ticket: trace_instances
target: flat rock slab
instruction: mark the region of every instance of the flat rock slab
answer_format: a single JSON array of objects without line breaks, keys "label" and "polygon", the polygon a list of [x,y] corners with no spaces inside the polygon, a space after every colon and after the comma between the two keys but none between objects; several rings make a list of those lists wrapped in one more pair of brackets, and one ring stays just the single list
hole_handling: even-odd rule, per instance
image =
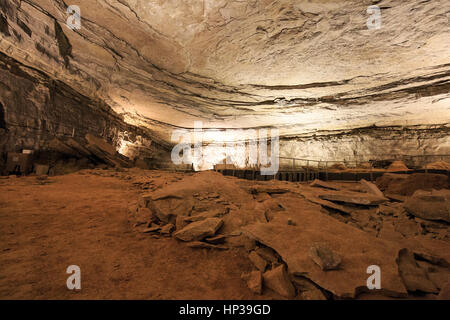
[{"label": "flat rock slab", "polygon": [[228,250],[228,247],[220,245],[215,245],[199,241],[188,242],[187,246],[191,248],[202,249],[211,249],[224,250]]},{"label": "flat rock slab", "polygon": [[371,194],[373,194],[380,197],[384,197],[384,195],[382,191],[374,184],[364,179],[361,179],[360,182],[361,185],[365,191]]},{"label": "flat rock slab", "polygon": [[204,220],[192,223],[188,225],[182,229],[178,231],[173,234],[177,239],[184,241],[196,241],[204,239],[204,238],[214,236],[217,231],[223,224],[223,220],[218,218],[209,218]]},{"label": "flat rock slab", "polygon": [[343,206],[340,205],[320,198],[316,196],[306,192],[302,192],[301,194],[309,201],[313,203],[318,204],[325,208],[332,209],[351,216],[352,212],[351,211]]},{"label": "flat rock slab", "polygon": [[317,286],[313,284],[310,280],[303,277],[294,277],[292,278],[294,285],[300,290],[299,295],[302,301],[303,300],[327,300],[326,296],[323,293]]},{"label": "flat rock slab", "polygon": [[250,192],[253,194],[263,193],[274,194],[279,194],[286,193],[290,192],[290,189],[276,186],[264,185],[255,185],[257,186],[253,186],[250,188]]},{"label": "flat rock slab", "polygon": [[444,190],[435,190],[429,191],[417,190],[411,197],[406,200],[404,204],[404,208],[411,214],[417,217],[428,220],[442,220],[450,223],[450,190]]},{"label": "flat rock slab", "polygon": [[318,195],[322,199],[331,201],[342,202],[352,204],[372,206],[378,205],[389,200],[384,197],[380,197],[375,195],[356,192],[334,192],[332,193]]},{"label": "flat rock slab", "polygon": [[392,201],[397,202],[402,202],[406,201],[407,197],[405,196],[393,194],[386,194],[385,196]]},{"label": "flat rock slab", "polygon": [[[243,231],[251,237],[276,251],[287,264],[290,273],[308,278],[318,285],[339,297],[352,298],[361,290],[367,290],[367,280],[369,276],[366,272],[367,268],[372,265],[380,266],[382,273],[382,292],[394,296],[406,296],[407,291],[399,275],[396,260],[398,253],[402,247],[396,243],[376,238],[356,228],[340,222],[325,214],[308,210],[297,210],[292,212],[293,219],[297,221],[297,226],[289,226],[274,222],[254,224],[244,227]],[[314,242],[324,242],[329,244],[331,250],[340,255],[342,260],[339,270],[323,271],[310,257],[310,249]],[[293,203],[294,208],[301,205]]]},{"label": "flat rock slab", "polygon": [[217,235],[217,236],[206,238],[204,240],[209,243],[214,244],[220,244],[224,243],[227,237],[224,235]]},{"label": "flat rock slab", "polygon": [[317,179],[314,180],[314,181],[310,183],[310,186],[313,187],[317,187],[329,189],[334,190],[339,190],[341,189],[332,183],[328,182],[327,182]]}]

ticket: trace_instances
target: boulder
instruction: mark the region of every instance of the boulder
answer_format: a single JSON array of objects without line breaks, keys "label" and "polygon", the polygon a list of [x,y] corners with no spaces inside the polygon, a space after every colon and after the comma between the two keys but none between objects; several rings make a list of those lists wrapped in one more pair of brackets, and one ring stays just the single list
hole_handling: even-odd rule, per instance
[{"label": "boulder", "polygon": [[445,174],[421,173],[405,174],[389,174],[387,173],[380,177],[376,181],[377,186],[387,194],[391,195],[391,194],[407,196],[412,196],[416,190],[425,190],[430,191],[434,189],[438,190],[443,189],[449,189],[450,186],[448,176]]},{"label": "boulder", "polygon": [[218,218],[209,218],[204,220],[192,223],[186,226],[182,229],[174,233],[174,236],[178,239],[184,241],[196,241],[204,239],[204,238],[214,236],[217,231],[223,224],[223,220]]},{"label": "boulder", "polygon": [[412,252],[407,249],[402,249],[399,253],[398,259],[397,260],[399,273],[404,282],[405,286],[408,291],[413,292],[419,291],[427,293],[438,293],[439,291],[434,284],[429,278],[426,271],[419,266],[416,261]]},{"label": "boulder", "polygon": [[287,274],[285,265],[279,265],[279,266],[271,270],[264,273],[263,276],[263,282],[264,286],[270,289],[287,298],[291,299],[295,297],[296,291],[293,285],[289,279]]},{"label": "boulder", "polygon": [[404,206],[405,210],[409,213],[417,217],[427,220],[442,220],[450,223],[450,190],[442,190],[434,190],[430,191],[418,190],[409,198],[405,201]]},{"label": "boulder", "polygon": [[339,255],[329,248],[328,244],[322,243],[314,243],[310,248],[310,255],[312,259],[316,264],[320,266],[322,270],[326,271],[327,270],[333,270],[338,269],[341,263],[341,259]]}]

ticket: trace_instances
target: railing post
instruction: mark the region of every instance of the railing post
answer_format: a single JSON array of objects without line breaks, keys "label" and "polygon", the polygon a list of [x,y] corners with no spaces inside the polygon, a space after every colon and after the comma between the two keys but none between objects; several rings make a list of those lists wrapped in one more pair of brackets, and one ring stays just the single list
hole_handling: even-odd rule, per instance
[{"label": "railing post", "polygon": [[306,173],[306,182],[310,181],[309,180],[309,160],[307,160]]}]

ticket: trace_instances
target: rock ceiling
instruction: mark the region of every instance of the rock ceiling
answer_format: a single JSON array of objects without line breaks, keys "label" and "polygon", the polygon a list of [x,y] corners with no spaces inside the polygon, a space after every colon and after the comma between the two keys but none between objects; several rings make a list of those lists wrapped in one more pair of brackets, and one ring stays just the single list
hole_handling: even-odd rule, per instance
[{"label": "rock ceiling", "polygon": [[[105,100],[129,122],[153,127],[168,132],[167,126],[192,128],[195,120],[202,120],[206,128],[242,128],[266,126],[276,126],[286,135],[371,126],[448,124],[450,119],[450,12],[447,0],[376,1],[276,0],[72,0],[0,0],[0,51],[69,85],[89,96]],[[66,26],[68,5],[78,5],[81,10],[81,30],[71,30]],[[368,18],[367,7],[374,4],[381,8],[382,28],[369,30],[366,24]]]}]

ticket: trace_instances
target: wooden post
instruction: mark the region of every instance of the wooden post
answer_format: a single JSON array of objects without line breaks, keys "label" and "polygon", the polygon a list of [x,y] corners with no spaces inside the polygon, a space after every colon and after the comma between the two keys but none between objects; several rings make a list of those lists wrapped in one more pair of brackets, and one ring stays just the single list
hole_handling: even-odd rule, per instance
[{"label": "wooden post", "polygon": [[328,180],[328,161],[326,161],[325,164],[326,179],[327,182]]}]

